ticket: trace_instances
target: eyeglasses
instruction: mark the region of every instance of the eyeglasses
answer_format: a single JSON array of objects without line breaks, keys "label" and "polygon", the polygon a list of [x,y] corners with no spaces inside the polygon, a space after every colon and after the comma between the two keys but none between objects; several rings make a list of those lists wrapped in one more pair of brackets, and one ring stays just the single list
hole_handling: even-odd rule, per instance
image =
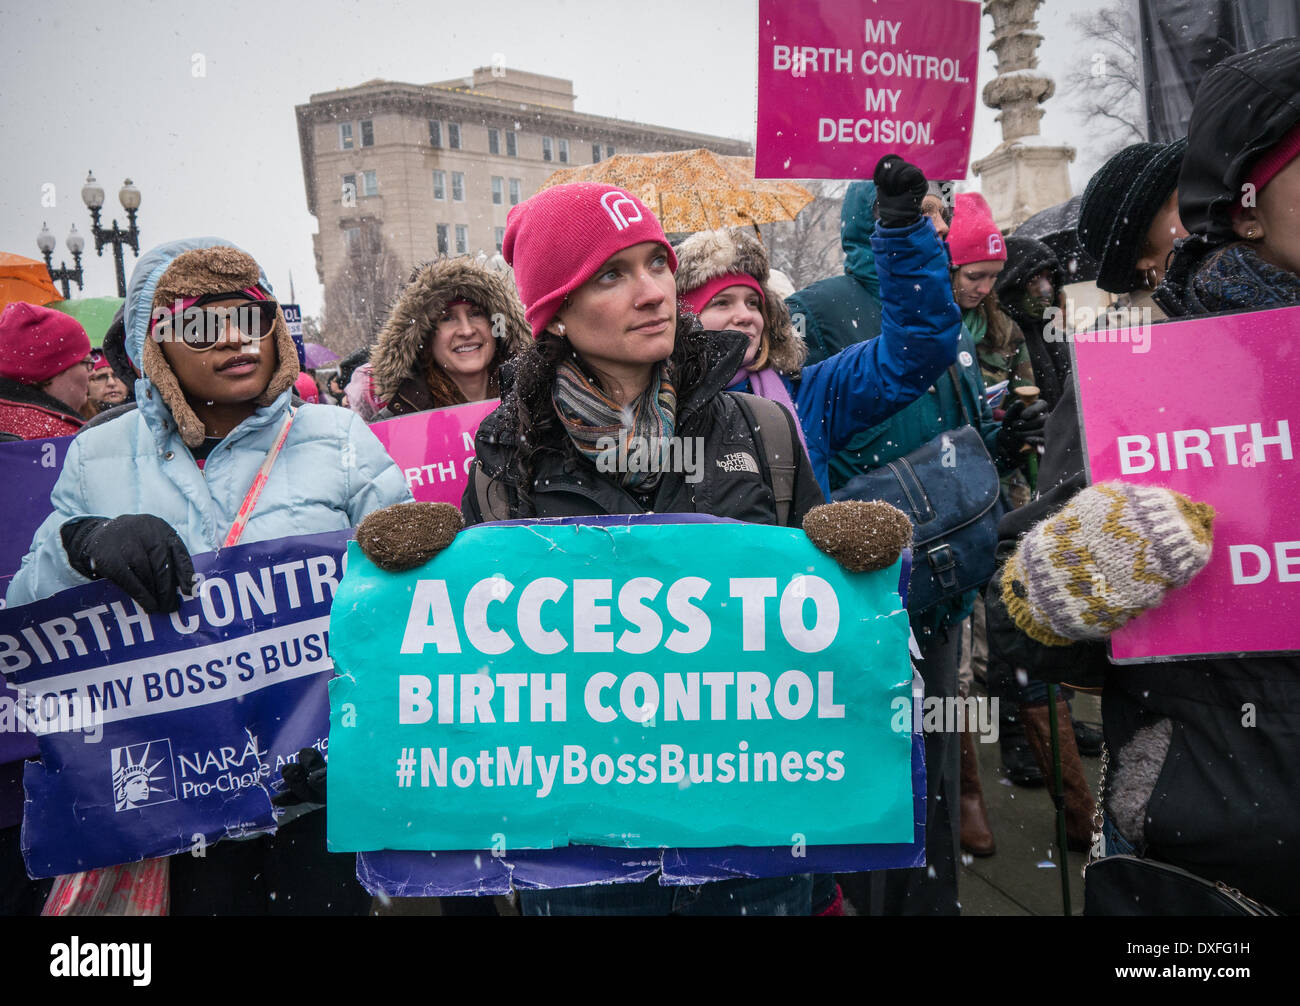
[{"label": "eyeglasses", "polygon": [[194,305],[177,313],[164,309],[157,310],[153,328],[153,336],[158,342],[179,341],[197,352],[207,351],[226,339],[227,325],[234,327],[246,341],[258,342],[271,334],[276,319],[278,304],[272,300],[244,302],[232,307],[218,307]]}]

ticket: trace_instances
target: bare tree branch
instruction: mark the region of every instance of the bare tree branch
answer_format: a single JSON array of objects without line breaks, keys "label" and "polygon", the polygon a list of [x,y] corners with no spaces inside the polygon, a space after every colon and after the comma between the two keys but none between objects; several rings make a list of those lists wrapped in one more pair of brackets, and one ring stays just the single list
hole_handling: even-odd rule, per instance
[{"label": "bare tree branch", "polygon": [[321,325],[321,342],[342,356],[372,344],[387,316],[390,304],[403,287],[404,269],[393,253],[388,249],[378,223],[361,228],[360,236],[353,241],[343,265],[327,285]]},{"label": "bare tree branch", "polygon": [[820,181],[801,182],[815,197],[800,213],[795,220],[764,225],[761,229],[772,267],[785,273],[798,290],[818,280],[840,273],[843,259],[840,243],[840,214],[843,198],[843,187]]},{"label": "bare tree branch", "polygon": [[1071,17],[1071,24],[1080,35],[1079,60],[1065,76],[1064,96],[1072,102],[1093,133],[1093,139],[1101,144],[1107,152],[1146,138],[1146,120],[1139,67],[1138,26],[1133,12],[1124,0],[1116,0],[1093,13]]}]

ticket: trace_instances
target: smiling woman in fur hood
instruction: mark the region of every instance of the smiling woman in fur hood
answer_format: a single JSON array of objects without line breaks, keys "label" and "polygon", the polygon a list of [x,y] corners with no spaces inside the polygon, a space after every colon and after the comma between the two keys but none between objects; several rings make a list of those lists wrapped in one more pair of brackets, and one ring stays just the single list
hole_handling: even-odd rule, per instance
[{"label": "smiling woman in fur hood", "polygon": [[500,392],[499,372],[501,364],[530,343],[529,330],[519,298],[506,277],[468,257],[435,260],[416,269],[385,322],[371,355],[372,381],[377,399],[388,404],[373,419],[378,420],[496,397]]},{"label": "smiling woman in fur hood", "polygon": [[[807,350],[781,297],[772,290],[768,253],[755,234],[742,228],[696,233],[678,245],[677,293],[683,309],[697,314],[705,330],[742,332],[751,345],[727,390],[751,393],[783,404],[797,419],[817,480],[829,499],[828,460],[857,433],[882,421],[917,398],[955,357],[960,319],[947,285],[947,259],[940,243],[918,212],[913,224],[890,229],[890,266],[882,275],[883,316],[880,335],[804,368]],[[905,283],[895,282],[896,275],[909,277]]]}]

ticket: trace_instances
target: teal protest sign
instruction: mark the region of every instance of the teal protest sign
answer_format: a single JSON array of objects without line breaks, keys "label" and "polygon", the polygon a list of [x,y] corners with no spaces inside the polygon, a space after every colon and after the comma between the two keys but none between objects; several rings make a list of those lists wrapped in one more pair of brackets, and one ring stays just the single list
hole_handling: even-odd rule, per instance
[{"label": "teal protest sign", "polygon": [[380,571],[351,542],[347,570],[331,612],[330,647],[338,675],[331,683],[328,843],[333,851],[551,848],[573,843],[635,847],[696,847],[904,843],[912,841],[911,733],[896,731],[891,701],[911,696],[907,617],[896,594],[900,566],[869,574],[847,573],[796,530],[730,523],[640,526],[502,525],[470,528],[426,566],[399,575]]}]

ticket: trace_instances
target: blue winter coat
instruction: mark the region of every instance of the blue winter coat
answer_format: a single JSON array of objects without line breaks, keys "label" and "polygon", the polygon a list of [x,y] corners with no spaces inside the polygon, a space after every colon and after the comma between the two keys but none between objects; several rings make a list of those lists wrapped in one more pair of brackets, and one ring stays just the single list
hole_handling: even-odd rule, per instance
[{"label": "blue winter coat", "polygon": [[[890,414],[857,428],[847,442],[840,442],[825,465],[831,490],[838,489],[859,473],[879,467],[918,448],[944,432],[965,425],[962,403],[992,456],[997,459],[996,438],[1000,428],[983,394],[984,384],[973,340],[960,321],[960,312],[953,300],[947,254],[943,251],[942,295],[957,317],[956,369],[961,390],[960,404],[949,378],[939,368],[923,393]],[[889,312],[888,262],[881,258],[877,238],[883,232],[874,219],[875,188],[871,183],[855,182],[849,186],[842,212],[842,240],[846,254],[845,275],[817,282],[786,299],[792,317],[802,314],[811,358],[876,333],[870,323],[884,311],[881,333]],[[974,590],[930,610],[924,617],[926,631],[959,621],[969,615],[975,594]],[[999,471],[1009,471],[1004,462],[998,462]]]},{"label": "blue winter coat", "polygon": [[[870,239],[881,299],[879,336],[854,343],[832,356],[804,368],[793,380],[783,376],[803,429],[814,474],[826,498],[830,499],[829,461],[865,429],[879,424],[918,398],[955,359],[962,330],[960,312],[952,297],[947,255],[930,219],[924,217],[908,228],[875,227]],[[746,390],[747,382],[730,390]]]},{"label": "blue winter coat", "polygon": [[[37,530],[30,550],[6,595],[10,606],[29,602],[88,581],[69,566],[59,531],[64,523],[78,517],[152,513],[172,526],[192,554],[215,550],[222,544],[290,406],[291,390],[243,421],[220,442],[200,469],[178,432],[173,417],[152,382],[143,377],[135,384],[138,409],[84,431],[73,440],[51,498],[53,511]],[[403,475],[365,423],[352,411],[332,406],[302,405],[243,534],[243,542],[350,528],[375,509],[412,498]],[[200,238],[166,244],[146,254],[134,270],[126,300],[127,351],[139,366],[156,284],[173,259],[189,249],[233,244],[220,238]]]}]

